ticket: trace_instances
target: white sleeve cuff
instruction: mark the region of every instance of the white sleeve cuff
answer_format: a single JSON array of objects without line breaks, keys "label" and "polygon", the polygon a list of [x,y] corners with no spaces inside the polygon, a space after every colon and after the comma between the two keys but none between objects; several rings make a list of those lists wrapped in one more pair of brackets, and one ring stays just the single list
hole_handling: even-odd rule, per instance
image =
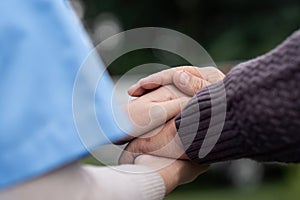
[{"label": "white sleeve cuff", "polygon": [[105,196],[108,195],[107,199],[138,200],[160,200],[164,198],[165,194],[165,187],[164,182],[162,178],[157,172],[152,169],[145,166],[139,165],[120,165],[122,166],[105,167],[101,167],[85,166],[84,169],[91,174],[96,183],[97,187],[92,186],[98,191],[98,196],[100,197],[102,191]]}]

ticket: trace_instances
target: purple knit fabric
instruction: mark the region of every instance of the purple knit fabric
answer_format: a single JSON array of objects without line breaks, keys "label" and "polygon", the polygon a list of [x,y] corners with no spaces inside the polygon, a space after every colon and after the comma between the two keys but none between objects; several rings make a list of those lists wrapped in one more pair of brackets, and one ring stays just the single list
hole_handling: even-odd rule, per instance
[{"label": "purple knit fabric", "polygon": [[[279,46],[270,52],[257,58],[238,65],[231,70],[222,82],[213,84],[196,94],[175,121],[178,133],[190,159],[198,163],[212,163],[241,158],[250,158],[259,161],[300,162],[300,31],[298,30]],[[212,144],[212,150],[203,158],[199,158],[198,154],[208,130],[211,117],[211,100],[221,94],[221,87],[225,87],[226,95],[226,115],[224,125],[220,136],[216,144]],[[192,123],[180,127],[183,119],[182,116],[189,117],[198,123],[197,133],[191,142],[187,140],[193,130]],[[214,96],[210,95],[209,91],[216,91]],[[188,116],[185,112],[191,112]],[[200,114],[196,114],[199,110]]]}]

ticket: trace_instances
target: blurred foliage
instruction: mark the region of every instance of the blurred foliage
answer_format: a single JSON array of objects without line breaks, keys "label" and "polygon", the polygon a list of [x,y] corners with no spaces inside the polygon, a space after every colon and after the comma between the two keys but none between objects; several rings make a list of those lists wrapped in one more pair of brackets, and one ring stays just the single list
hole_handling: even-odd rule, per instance
[{"label": "blurred foliage", "polygon": [[266,183],[260,187],[254,190],[249,190],[245,189],[243,190],[236,188],[232,187],[218,188],[209,188],[205,187],[204,182],[202,185],[198,185],[198,190],[192,190],[188,189],[183,186],[177,189],[165,198],[167,200],[180,200],[184,199],[193,200],[200,200],[198,199],[205,200],[241,200],[239,199],[248,200],[288,200],[299,200],[299,194],[291,193],[289,188],[285,185],[280,182],[274,182],[272,183]]},{"label": "blurred foliage", "polygon": [[[299,199],[300,195],[300,166],[298,165],[293,165],[289,167],[287,178],[287,184],[289,188],[289,195],[292,196],[297,196]],[[292,197],[287,198],[288,199]]]},{"label": "blurred foliage", "polygon": [[170,52],[165,51],[161,50],[147,49],[144,49],[140,50],[136,50],[128,53],[115,60],[108,68],[110,73],[115,75],[118,74],[123,74],[130,69],[135,66],[138,66],[147,63],[158,63],[163,64],[169,66],[177,66],[190,65],[190,63],[184,59]]},{"label": "blurred foliage", "polygon": [[249,1],[231,0],[210,1],[208,0],[154,0],[150,1],[132,0],[84,0],[85,8],[85,21],[87,27],[93,28],[95,20],[100,13],[111,13],[119,20],[121,25],[124,30],[140,27],[152,26],[170,28],[186,34],[197,40],[210,53],[214,60],[218,62],[223,61],[240,60],[249,59],[258,55],[264,53],[273,48],[280,42],[300,26],[300,0],[253,0]]}]

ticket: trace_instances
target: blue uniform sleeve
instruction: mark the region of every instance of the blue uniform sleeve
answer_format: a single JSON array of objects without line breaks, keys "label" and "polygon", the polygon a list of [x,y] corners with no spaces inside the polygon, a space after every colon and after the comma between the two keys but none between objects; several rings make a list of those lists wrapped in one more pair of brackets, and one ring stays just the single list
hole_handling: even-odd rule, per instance
[{"label": "blue uniform sleeve", "polygon": [[[66,1],[60,0],[5,0],[0,2],[0,133],[0,189],[35,177],[78,159],[88,154],[92,150],[103,144],[121,139],[126,136],[115,123],[111,107],[111,100],[113,85],[98,56],[90,53],[93,47],[83,29]],[[92,70],[96,70],[101,76],[97,89],[93,91],[90,86],[89,77],[93,72],[78,74],[83,63],[93,65]],[[89,97],[93,97],[99,110],[95,113],[91,110],[84,111],[86,107],[95,107],[84,103],[92,103]],[[74,96],[73,91],[77,80],[82,89]],[[93,119],[96,115],[99,126],[89,125],[89,119]],[[79,103],[74,115],[74,101]],[[87,57],[94,62],[85,62]]]}]

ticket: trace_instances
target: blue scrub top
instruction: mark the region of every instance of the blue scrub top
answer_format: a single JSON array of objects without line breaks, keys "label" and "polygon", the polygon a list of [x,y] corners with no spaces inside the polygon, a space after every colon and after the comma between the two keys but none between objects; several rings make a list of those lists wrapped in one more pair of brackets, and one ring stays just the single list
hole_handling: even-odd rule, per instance
[{"label": "blue scrub top", "polygon": [[[79,22],[72,11],[67,1],[61,0],[1,0],[0,5],[0,189],[31,179],[87,155],[90,150],[108,142],[103,135],[114,141],[122,139],[125,135],[115,123],[110,105],[113,88],[112,83],[102,64],[101,60],[95,55],[92,64],[97,66],[105,73],[95,94],[98,121],[101,126],[102,136],[97,135],[91,127],[86,133],[87,142],[83,143],[76,129],[73,117],[72,102],[72,94],[77,73],[80,67],[91,51],[93,47]],[[82,88],[89,87],[88,79],[81,79]],[[82,94],[79,98],[86,98]],[[86,118],[92,117],[87,114]]]}]

